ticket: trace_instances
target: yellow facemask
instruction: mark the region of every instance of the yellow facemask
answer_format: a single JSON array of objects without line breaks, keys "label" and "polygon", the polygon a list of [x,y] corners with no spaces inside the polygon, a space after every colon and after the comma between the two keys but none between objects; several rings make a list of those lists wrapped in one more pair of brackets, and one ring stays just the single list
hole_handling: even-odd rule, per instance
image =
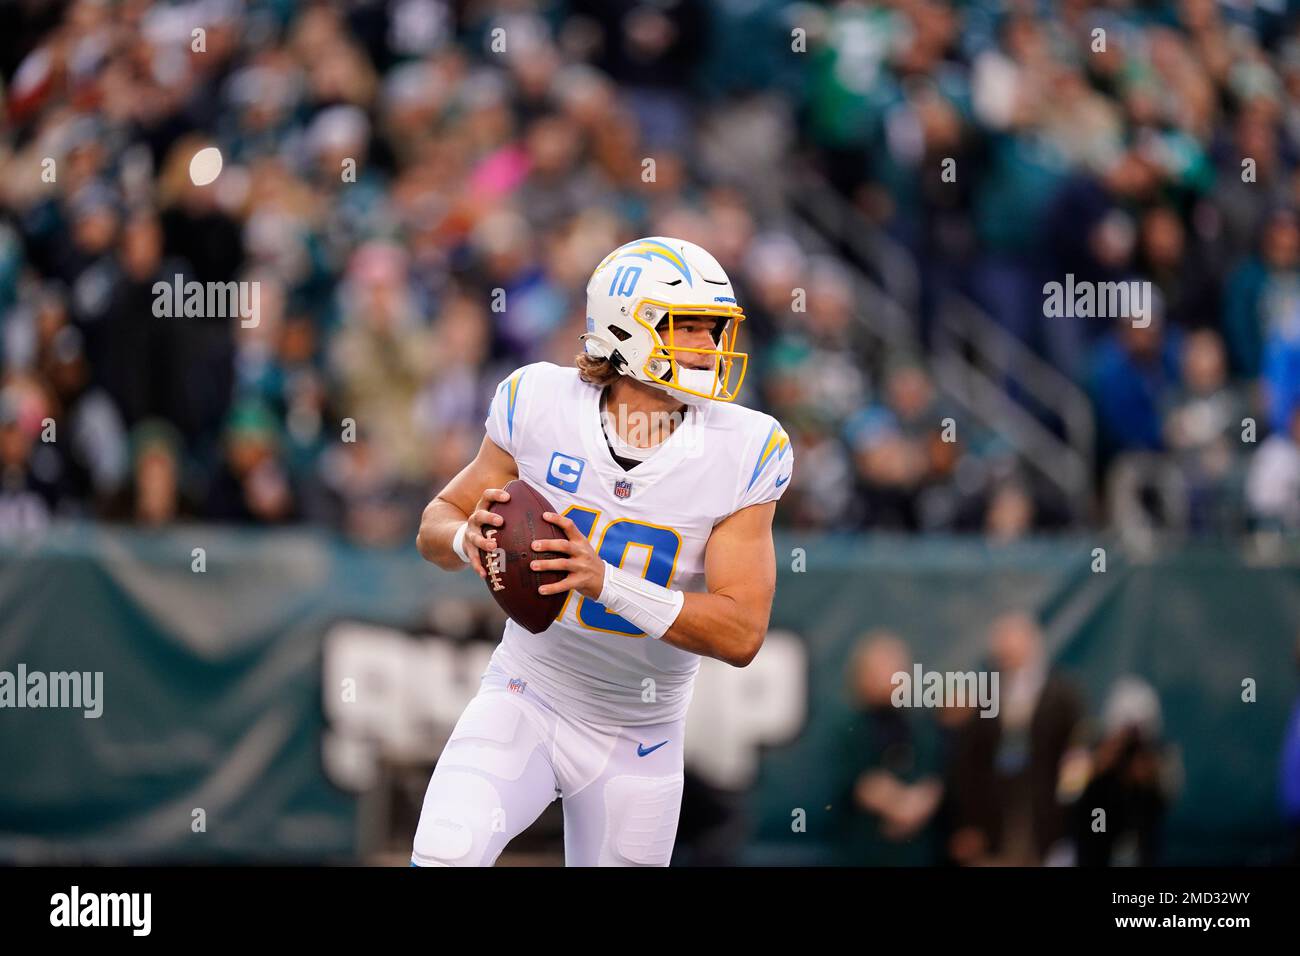
[{"label": "yellow facemask", "polygon": [[[692,396],[723,402],[733,402],[738,395],[747,369],[748,354],[736,350],[739,326],[745,317],[742,308],[732,305],[676,305],[652,299],[643,299],[638,302],[633,313],[635,320],[649,331],[657,343],[647,359],[642,371],[649,378],[658,380],[666,387]],[[675,345],[675,321],[702,316],[728,320],[713,349]],[[687,354],[713,356],[711,373],[708,387],[694,387],[684,382],[678,356]],[[661,336],[656,327],[667,320],[667,333]]]}]

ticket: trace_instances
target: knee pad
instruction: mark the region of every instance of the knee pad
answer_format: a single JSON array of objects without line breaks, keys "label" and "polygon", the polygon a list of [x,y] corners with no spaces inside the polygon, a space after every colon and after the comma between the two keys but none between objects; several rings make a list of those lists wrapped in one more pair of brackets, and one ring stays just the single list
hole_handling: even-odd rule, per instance
[{"label": "knee pad", "polygon": [[[490,694],[474,698],[466,708],[442,754],[429,785],[414,842],[412,861],[421,865],[482,866],[493,862],[489,852],[497,834],[507,833],[506,813],[499,785],[506,786],[520,779],[537,749],[539,739],[519,701],[505,694]],[[495,842],[499,850],[505,838]]]},{"label": "knee pad", "polygon": [[618,776],[606,782],[604,793],[606,820],[605,850],[615,858],[611,862],[624,865],[651,866],[666,866],[670,861],[679,817],[684,777],[677,775],[664,777]]},{"label": "knee pad", "polygon": [[499,792],[487,778],[469,772],[452,770],[435,773],[421,814],[414,841],[412,859],[417,865],[476,866],[483,865],[485,852],[494,832],[493,822],[501,812]]}]

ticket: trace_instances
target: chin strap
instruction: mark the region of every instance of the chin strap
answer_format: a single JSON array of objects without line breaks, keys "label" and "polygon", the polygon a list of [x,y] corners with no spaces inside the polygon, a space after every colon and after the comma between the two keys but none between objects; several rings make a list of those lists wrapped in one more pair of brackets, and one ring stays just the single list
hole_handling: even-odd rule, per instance
[{"label": "chin strap", "polygon": [[605,358],[609,360],[616,371],[625,374],[624,370],[628,368],[628,362],[617,348],[612,347],[601,337],[597,333],[588,332],[579,336],[580,340],[584,345],[587,354],[597,358]]}]

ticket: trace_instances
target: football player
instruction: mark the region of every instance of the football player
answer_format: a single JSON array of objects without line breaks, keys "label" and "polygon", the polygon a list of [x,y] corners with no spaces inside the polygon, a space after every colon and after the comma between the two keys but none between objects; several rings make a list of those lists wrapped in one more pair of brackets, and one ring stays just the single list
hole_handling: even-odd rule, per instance
[{"label": "football player", "polygon": [[503,521],[487,507],[508,497],[501,488],[518,476],[541,491],[558,511],[544,515],[555,531],[532,547],[564,556],[533,561],[534,569],[564,571],[565,577],[540,593],[568,592],[554,624],[537,636],[509,620],[476,695],[461,716],[431,777],[414,842],[413,865],[491,866],[507,843],[532,823],[552,800],[562,797],[566,864],[667,866],[675,841],[683,782],[683,728],[701,655],[744,668],[763,643],[775,590],[775,557],[771,529],[775,506],[791,477],[793,454],[788,437],[774,418],[736,404],[748,357],[735,348],[743,316],[723,267],[703,248],[674,238],[645,238],[619,247],[598,265],[587,286],[587,331],[573,368],[539,363],[522,367],[502,382],[493,397],[479,454],[425,508],[416,544],[424,558],[449,571],[468,565],[485,576],[479,552],[497,547],[485,533]]}]

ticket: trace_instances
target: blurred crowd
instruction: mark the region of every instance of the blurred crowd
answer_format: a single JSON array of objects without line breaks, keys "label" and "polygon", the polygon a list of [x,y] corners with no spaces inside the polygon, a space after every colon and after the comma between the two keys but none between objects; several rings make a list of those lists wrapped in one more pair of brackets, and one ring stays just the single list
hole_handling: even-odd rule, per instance
[{"label": "blurred crowd", "polygon": [[[945,294],[962,293],[1087,393],[1096,416],[1098,482],[1104,489],[1117,461],[1138,465],[1133,483],[1164,490],[1165,522],[1207,534],[1251,527],[1300,527],[1300,170],[1300,43],[1295,4],[1223,4],[1208,0],[1153,2],[919,3],[834,5],[820,22],[821,43],[806,98],[806,124],[827,174],[850,202],[911,252],[920,274],[924,334],[930,338]],[[1102,319],[1044,316],[1045,285],[1075,282],[1149,281],[1155,304],[1150,328],[1134,328],[1129,315]]]},{"label": "blurred crowd", "polygon": [[[1102,469],[1128,452],[1153,453],[1180,477],[1194,528],[1300,527],[1300,186],[1300,51],[1282,14],[1221,9],[1212,3],[1083,5],[908,2],[879,4],[643,4],[630,0],[456,4],[440,0],[17,1],[0,43],[4,130],[0,148],[0,537],[32,532],[65,515],[160,526],[179,520],[325,524],[364,544],[409,544],[422,503],[473,455],[494,385],[518,365],[543,359],[569,365],[584,327],[584,282],[605,252],[638,235],[674,235],[708,247],[731,274],[748,317],[740,341],[753,357],[745,401],[774,412],[790,431],[801,462],[778,517],[784,525],[982,532],[1002,539],[1100,518],[1095,502],[1067,502],[1034,480],[998,433],[961,421],[954,442],[942,423],[960,418],[937,387],[925,349],[884,359],[864,345],[851,261],[802,247],[773,186],[796,155],[817,163],[848,201],[913,254],[922,279],[917,341],[927,344],[942,291],[958,289],[1090,392],[1098,420]],[[1159,290],[1160,313],[1149,329],[1042,316],[1042,285],[1069,272],[1081,279],[1149,278]],[[153,287],[178,275],[203,283],[258,282],[260,320],[248,328],[236,317],[157,317]],[[225,163],[214,184],[195,185],[189,160],[214,145]],[[943,157],[957,159],[955,183],[936,175]],[[1105,52],[1092,53],[1095,25],[1105,27]]]}]

